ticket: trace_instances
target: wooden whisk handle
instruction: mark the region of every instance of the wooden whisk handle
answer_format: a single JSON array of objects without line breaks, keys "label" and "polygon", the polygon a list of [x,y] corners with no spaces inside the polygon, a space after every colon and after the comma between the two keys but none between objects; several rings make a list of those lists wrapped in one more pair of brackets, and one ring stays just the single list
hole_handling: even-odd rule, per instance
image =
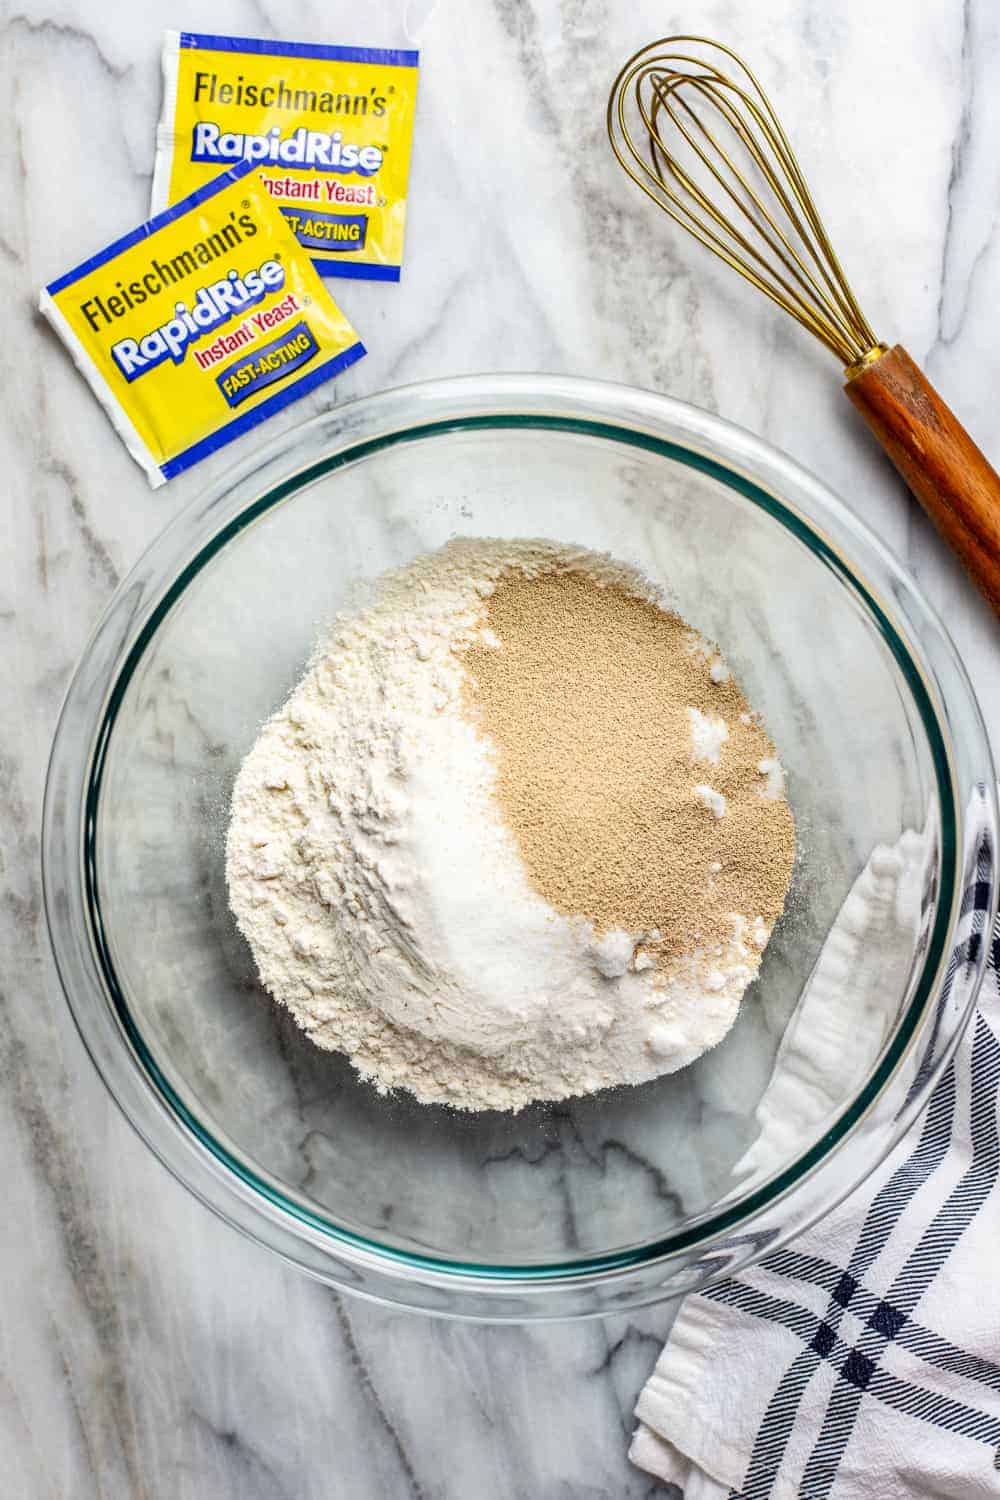
[{"label": "wooden whisk handle", "polygon": [[1000,477],[906,351],[897,345],[849,379],[844,389],[890,459],[992,607],[1000,615]]}]

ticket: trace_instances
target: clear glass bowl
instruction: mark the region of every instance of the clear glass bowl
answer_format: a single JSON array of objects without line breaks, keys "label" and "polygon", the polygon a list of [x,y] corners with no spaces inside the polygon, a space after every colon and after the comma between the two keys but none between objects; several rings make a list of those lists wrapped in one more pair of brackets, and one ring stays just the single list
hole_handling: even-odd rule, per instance
[{"label": "clear glass bowl", "polygon": [[[324,1281],[387,1301],[457,1316],[505,1319],[596,1315],[677,1295],[744,1266],[830,1208],[882,1160],[924,1101],[972,1009],[984,952],[960,971],[964,982],[937,1005],[974,869],[973,824],[996,836],[995,782],[987,741],[971,688],[940,622],[889,553],[822,484],[757,439],[690,406],[626,388],[549,376],[468,378],[401,389],[325,414],[272,443],[179,516],[121,586],[89,643],[69,690],[51,756],[44,819],[44,884],[52,944],[68,1001],[91,1056],[125,1114],[172,1173],[229,1222]],[[780,745],[802,842],[791,900],[731,1035],[682,1074],[514,1116],[465,1115],[378,1095],[339,1057],[316,1050],[258,987],[250,954],[227,911],[222,849],[232,777],[262,722],[297,680],[318,630],[350,597],[351,586],[459,534],[550,537],[613,552],[668,586],[682,614],[720,644]],[[847,979],[827,1013],[839,1026],[836,1064],[805,1097],[795,1080],[821,1041],[801,1001],[833,919],[876,845],[897,843],[922,849],[920,919]]]}]

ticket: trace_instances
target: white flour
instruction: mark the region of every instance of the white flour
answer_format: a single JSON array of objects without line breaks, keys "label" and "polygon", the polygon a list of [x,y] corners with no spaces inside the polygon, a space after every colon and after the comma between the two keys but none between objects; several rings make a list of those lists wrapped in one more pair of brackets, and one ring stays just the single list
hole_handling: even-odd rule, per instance
[{"label": "white flour", "polygon": [[646,933],[612,932],[599,941],[587,922],[561,917],[529,887],[516,847],[495,809],[489,747],[462,714],[462,668],[452,648],[483,638],[483,600],[505,568],[541,571],[554,557],[650,596],[643,579],[607,558],[546,542],[458,541],[380,580],[371,606],[340,618],[286,704],[266,725],[236,779],[227,849],[230,902],[266,985],[318,1045],[348,1053],[358,1071],[382,1088],[407,1088],[419,1099],[469,1109],[517,1109],[536,1099],[554,1100],[674,1071],[717,1043],[733,1024],[743,990],[756,973],[770,929],[751,914],[734,915],[731,942],[710,964],[701,953],[667,976],[634,950]]}]

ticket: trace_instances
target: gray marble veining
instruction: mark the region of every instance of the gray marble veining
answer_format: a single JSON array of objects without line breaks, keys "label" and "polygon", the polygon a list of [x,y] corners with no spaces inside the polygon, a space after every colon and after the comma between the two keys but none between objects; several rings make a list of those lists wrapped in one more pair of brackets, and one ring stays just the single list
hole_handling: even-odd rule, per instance
[{"label": "gray marble veining", "polygon": [[1000,729],[998,628],[837,393],[838,371],[817,347],[675,233],[625,182],[604,144],[602,111],[610,76],[636,45],[673,30],[704,29],[731,39],[758,63],[773,89],[866,310],[883,337],[905,341],[987,450],[1000,451],[997,414],[1000,166],[1000,19],[989,0],[825,4],[823,0],[715,0],[700,9],[596,0],[375,0],[368,5],[220,1],[209,14],[93,0],[29,3],[1,9],[0,276],[4,299],[2,459],[8,486],[0,607],[5,715],[0,750],[0,1152],[6,1201],[0,1238],[0,1493],[28,1500],[130,1496],[184,1500],[360,1500],[389,1494],[428,1500],[642,1497],[659,1492],[624,1461],[633,1403],[671,1319],[668,1308],[609,1323],[523,1329],[449,1326],[333,1296],[219,1224],[163,1172],[110,1104],[70,1024],[47,952],[38,878],[38,827],[45,757],[66,681],[94,620],[116,583],[165,523],[237,454],[230,450],[152,495],[35,309],[37,287],[146,215],[159,94],[159,29],[166,21],[246,34],[420,46],[423,56],[405,279],[399,289],[343,282],[335,290],[372,350],[366,361],[268,424],[269,435],[329,403],[414,379],[485,369],[548,369],[634,382],[694,401],[765,435],[840,491],[905,559],[945,617],[967,663],[994,738]]}]

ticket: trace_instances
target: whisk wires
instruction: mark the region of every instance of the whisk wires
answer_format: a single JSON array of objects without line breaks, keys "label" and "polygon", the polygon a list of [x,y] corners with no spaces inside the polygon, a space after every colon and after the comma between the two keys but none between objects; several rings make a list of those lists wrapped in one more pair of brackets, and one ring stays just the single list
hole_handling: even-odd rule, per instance
[{"label": "whisk wires", "polygon": [[766,94],[747,65],[726,45],[696,36],[674,36],[640,50],[624,65],[613,85],[607,111],[608,134],[615,155],[632,180],[675,221],[822,342],[852,373],[883,352],[851,289],[816,208],[789,141]]}]

